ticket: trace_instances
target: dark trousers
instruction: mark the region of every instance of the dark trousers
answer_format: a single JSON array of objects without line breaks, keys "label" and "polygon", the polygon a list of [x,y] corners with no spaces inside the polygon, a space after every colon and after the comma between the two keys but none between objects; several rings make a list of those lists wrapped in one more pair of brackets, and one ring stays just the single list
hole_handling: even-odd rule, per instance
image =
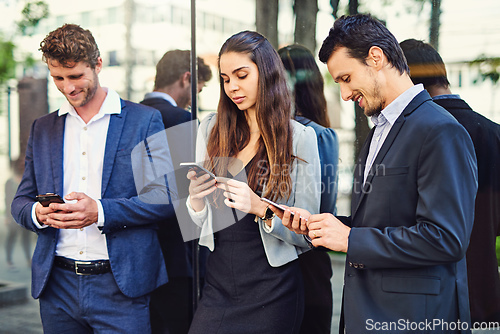
[{"label": "dark trousers", "polygon": [[158,288],[151,293],[150,310],[151,327],[153,334],[186,334],[188,332],[192,317],[192,279],[185,277],[174,277],[169,279],[168,283]]},{"label": "dark trousers", "polygon": [[96,275],[80,275],[54,266],[47,286],[40,297],[40,311],[44,334],[65,333],[78,334],[91,333],[100,334],[104,333],[108,334],[127,333],[134,334],[141,333],[150,333],[149,310],[149,296],[143,296],[136,298],[130,298],[126,296],[119,290],[112,273]]},{"label": "dark trousers", "polygon": [[331,285],[332,269],[331,263],[328,253],[322,250],[314,249],[299,255],[299,262],[303,276],[304,282],[305,306],[304,315],[300,331],[301,334],[307,334],[311,333],[320,334],[330,334],[333,309],[333,298]]}]

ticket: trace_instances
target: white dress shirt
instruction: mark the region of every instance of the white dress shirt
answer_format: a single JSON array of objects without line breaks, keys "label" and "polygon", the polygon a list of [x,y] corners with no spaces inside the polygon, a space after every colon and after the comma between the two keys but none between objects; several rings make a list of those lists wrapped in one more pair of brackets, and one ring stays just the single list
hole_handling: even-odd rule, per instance
[{"label": "white dress shirt", "polygon": [[364,179],[363,183],[366,182],[367,177],[374,161],[380,150],[387,136],[396,120],[411,101],[417,95],[424,89],[422,84],[418,84],[408,89],[383,109],[379,115],[370,117],[375,126],[375,130],[370,144],[369,153],[366,161],[364,173]]},{"label": "white dress shirt", "polygon": [[[107,95],[98,113],[86,124],[69,103],[65,101],[59,110],[58,115],[68,114],[65,123],[63,150],[63,192],[64,196],[72,192],[82,192],[98,202],[98,223],[79,229],[60,229],[56,250],[56,255],[76,260],[92,260],[109,259],[105,235],[97,227],[104,225],[104,212],[100,202],[102,181],[103,164],[107,135],[111,114],[121,114],[121,102],[118,94],[111,89],[107,89]],[[44,227],[37,222],[35,214],[34,223],[39,227]]]}]

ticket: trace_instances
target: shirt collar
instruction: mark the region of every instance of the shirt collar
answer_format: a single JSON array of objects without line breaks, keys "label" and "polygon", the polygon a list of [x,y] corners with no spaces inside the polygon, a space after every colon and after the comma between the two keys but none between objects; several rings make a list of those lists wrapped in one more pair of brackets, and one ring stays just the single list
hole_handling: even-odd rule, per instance
[{"label": "shirt collar", "polygon": [[380,115],[370,117],[375,124],[383,124],[384,120],[387,120],[392,126],[403,111],[406,107],[411,101],[417,95],[424,89],[422,84],[418,84],[411,87],[404,92],[382,110]]},{"label": "shirt collar", "polygon": [[160,98],[166,100],[174,106],[177,107],[177,103],[176,102],[169,94],[162,92],[156,91],[151,92],[146,94],[145,95],[144,99],[155,98]]},{"label": "shirt collar", "polygon": [[[107,92],[106,97],[100,108],[99,112],[91,120],[96,120],[102,117],[107,114],[121,114],[121,101],[119,95],[113,90],[108,88],[104,88]],[[58,116],[61,116],[65,114],[69,114],[75,117],[81,117],[77,113],[73,106],[66,100],[59,109]]]}]

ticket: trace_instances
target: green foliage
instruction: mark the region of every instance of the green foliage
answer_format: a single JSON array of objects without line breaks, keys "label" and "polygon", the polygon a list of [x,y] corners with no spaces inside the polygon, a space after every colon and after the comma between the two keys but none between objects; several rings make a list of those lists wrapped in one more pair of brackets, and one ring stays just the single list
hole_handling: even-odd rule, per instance
[{"label": "green foliage", "polygon": [[497,261],[500,268],[500,237],[497,237],[496,242],[496,251]]},{"label": "green foliage", "polygon": [[495,85],[497,84],[500,78],[500,57],[486,57],[485,55],[481,55],[476,59],[469,62],[469,66],[478,68],[479,74],[480,77],[473,82],[476,83],[481,79],[481,81],[491,80],[491,82]]},{"label": "green foliage", "polygon": [[27,2],[21,13],[22,15],[22,21],[18,22],[18,26],[22,34],[27,34],[30,28],[36,27],[41,20],[49,16],[49,9],[48,4],[41,0],[37,1],[31,1]]},{"label": "green foliage", "polygon": [[15,45],[10,41],[4,40],[2,36],[0,36],[0,87],[8,80],[15,76],[15,69],[16,63],[14,59],[14,53]]}]

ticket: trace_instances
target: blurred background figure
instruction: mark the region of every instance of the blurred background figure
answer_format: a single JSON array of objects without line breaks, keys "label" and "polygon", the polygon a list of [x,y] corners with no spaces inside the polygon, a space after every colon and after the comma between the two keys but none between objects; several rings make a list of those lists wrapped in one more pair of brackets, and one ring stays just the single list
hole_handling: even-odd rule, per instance
[{"label": "blurred background figure", "polygon": [[435,102],[452,114],[465,128],[473,141],[477,159],[478,175],[478,190],[475,204],[474,223],[468,249],[466,255],[470,306],[472,323],[477,322],[500,322],[500,281],[495,247],[496,243],[496,236],[500,235],[500,174],[498,170],[500,163],[500,125],[473,111],[469,105],[457,95],[451,92],[445,65],[439,54],[431,45],[415,39],[408,39],[400,43],[410,68],[410,74],[412,81],[416,84],[422,83]]},{"label": "blurred background figure", "polygon": [[[193,282],[192,253],[194,241],[184,243],[176,214],[159,223],[157,232],[164,257],[170,282],[159,287],[151,293],[150,308],[152,334],[182,334],[188,332],[192,316]],[[191,139],[191,124],[185,123],[191,121],[192,115],[187,109],[191,104],[191,95],[190,50],[172,50],[165,53],[157,64],[154,91],[146,94],[141,104],[150,106],[160,111],[166,131],[174,169],[178,168],[181,162],[192,161],[194,153],[194,145],[190,145]],[[198,94],[212,77],[211,68],[198,56]],[[206,247],[200,247],[200,275],[203,282],[205,262],[209,252]],[[184,173],[176,178],[178,188],[187,188],[189,184],[184,171],[180,172]]]},{"label": "blurred background figure", "polygon": [[[310,126],[315,130],[317,137],[321,168],[321,175],[322,187],[320,213],[336,213],[336,207],[338,172],[339,146],[337,136],[334,130],[329,128],[330,124],[324,92],[324,81],[313,55],[306,47],[297,44],[282,47],[278,52],[288,74],[290,88],[294,98],[294,118],[303,125]],[[330,333],[333,304],[333,299],[330,281],[332,274],[332,268],[329,256],[324,249],[314,249],[299,256],[299,261],[304,279],[305,295],[305,308],[304,317],[301,328],[301,333]]]},{"label": "blurred background figure", "polygon": [[31,266],[31,258],[32,254],[31,250],[32,236],[31,232],[23,228],[17,224],[11,214],[10,207],[18,186],[21,180],[24,167],[24,158],[20,158],[17,160],[11,162],[11,177],[5,182],[5,221],[7,228],[7,232],[5,241],[6,257],[9,270],[17,270],[13,258],[13,252],[16,240],[20,240],[28,266]]},{"label": "blurred background figure", "polygon": [[[154,91],[146,94],[143,101],[141,103],[152,107],[160,111],[166,128],[191,120],[191,115],[186,109],[190,107],[191,103],[191,84],[190,61],[190,50],[172,50],[165,53],[156,66],[156,71]],[[211,79],[212,75],[210,68],[201,57],[197,57],[198,65],[198,93],[200,93],[207,82]]]}]

